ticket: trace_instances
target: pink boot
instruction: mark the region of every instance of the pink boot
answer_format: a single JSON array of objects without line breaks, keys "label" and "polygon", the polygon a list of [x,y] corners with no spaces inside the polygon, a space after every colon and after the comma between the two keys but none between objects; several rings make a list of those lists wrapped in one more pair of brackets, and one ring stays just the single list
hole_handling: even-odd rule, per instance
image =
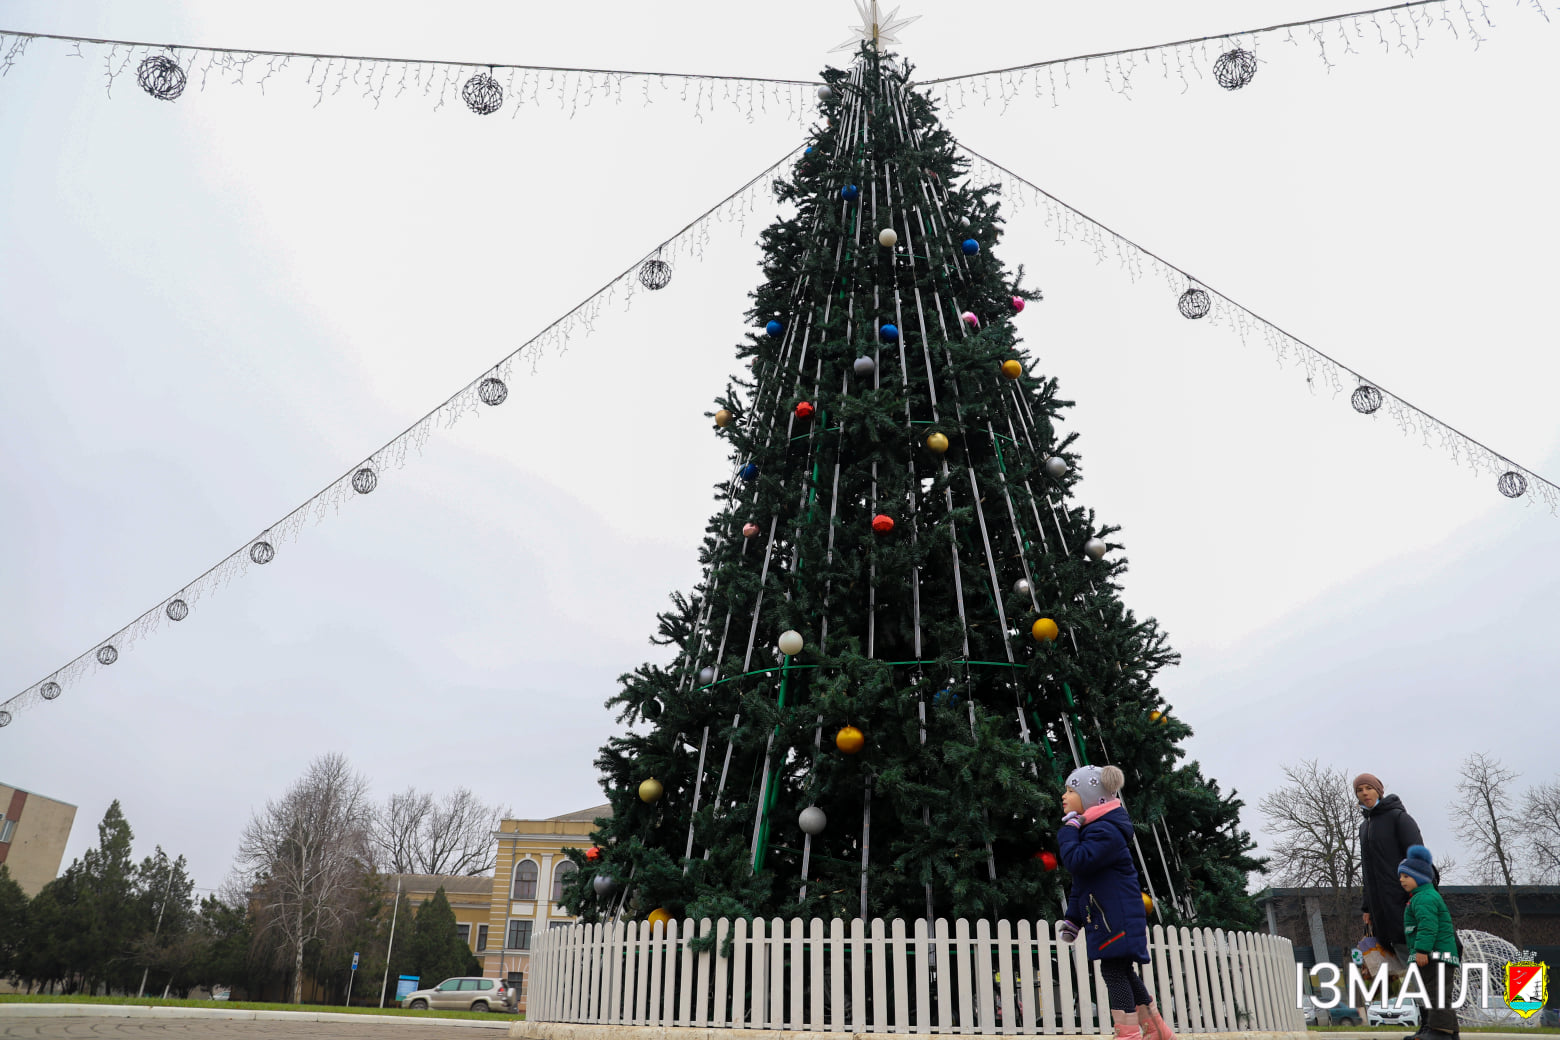
[{"label": "pink boot", "polygon": [[1136,1011],[1132,1012],[1124,1012],[1112,1009],[1111,1014],[1116,1040],[1143,1040],[1144,1035],[1139,1026],[1139,1017]]},{"label": "pink boot", "polygon": [[1159,1013],[1155,1004],[1151,1003],[1147,1005],[1137,1005],[1137,1017],[1145,1040],[1176,1040],[1176,1036],[1169,1024]]}]

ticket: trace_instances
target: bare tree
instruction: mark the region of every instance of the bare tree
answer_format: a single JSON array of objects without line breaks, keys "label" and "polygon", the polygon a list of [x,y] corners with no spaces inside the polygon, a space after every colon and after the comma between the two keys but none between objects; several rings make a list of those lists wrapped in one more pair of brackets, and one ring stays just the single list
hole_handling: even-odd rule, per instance
[{"label": "bare tree", "polygon": [[1520,842],[1518,824],[1512,818],[1512,783],[1520,775],[1503,767],[1497,759],[1482,752],[1468,755],[1461,765],[1457,787],[1458,797],[1448,806],[1456,833],[1474,859],[1468,870],[1481,884],[1502,884],[1506,888],[1513,930],[1512,940],[1520,949],[1522,945],[1522,923],[1515,891],[1515,875]]},{"label": "bare tree", "polygon": [[254,814],[242,834],[237,863],[250,882],[262,930],[276,935],[293,959],[293,1003],[301,1003],[304,949],[310,941],[328,939],[350,924],[355,891],[371,862],[369,835],[372,814],[366,780],[351,770],[343,755],[329,754],[313,760],[307,771],[280,800],[268,802],[263,812]]},{"label": "bare tree", "polygon": [[1317,760],[1282,766],[1287,784],[1264,796],[1257,805],[1269,821],[1264,830],[1275,837],[1271,849],[1273,860],[1280,864],[1274,878],[1281,885],[1300,887],[1322,887],[1344,890],[1360,886],[1362,869],[1359,845],[1359,810],[1350,790],[1349,778],[1338,768],[1320,766]]},{"label": "bare tree", "polygon": [[432,794],[411,788],[391,796],[375,815],[372,837],[381,866],[389,873],[453,874],[473,876],[488,874],[495,868],[497,844],[493,836],[507,810],[481,803],[469,789],[461,786],[438,802]]},{"label": "bare tree", "polygon": [[1544,882],[1560,881],[1560,778],[1531,788],[1524,800],[1522,822],[1527,835],[1527,842],[1537,880]]}]

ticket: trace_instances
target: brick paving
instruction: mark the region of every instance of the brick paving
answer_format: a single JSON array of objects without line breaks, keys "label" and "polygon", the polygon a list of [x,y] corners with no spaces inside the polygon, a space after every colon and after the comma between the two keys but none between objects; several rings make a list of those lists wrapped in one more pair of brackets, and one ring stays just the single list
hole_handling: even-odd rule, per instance
[{"label": "brick paving", "polygon": [[478,1028],[408,1022],[403,1019],[354,1022],[301,1022],[277,1021],[134,1019],[91,1017],[7,1017],[0,1020],[0,1039],[65,1040],[102,1037],[126,1040],[268,1040],[456,1040],[495,1040],[508,1034],[502,1027]]}]

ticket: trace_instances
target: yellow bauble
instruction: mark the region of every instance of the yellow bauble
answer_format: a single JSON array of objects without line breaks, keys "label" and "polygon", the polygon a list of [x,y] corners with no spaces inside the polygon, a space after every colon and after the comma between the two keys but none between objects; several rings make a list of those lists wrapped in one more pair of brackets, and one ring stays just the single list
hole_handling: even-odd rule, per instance
[{"label": "yellow bauble", "polygon": [[664,792],[664,787],[656,778],[652,777],[644,781],[639,785],[638,792],[640,799],[647,804],[652,804],[660,800]]},{"label": "yellow bauble", "polygon": [[1148,893],[1142,893],[1142,899],[1146,914],[1152,914],[1154,911],[1154,901]]},{"label": "yellow bauble", "polygon": [[723,408],[717,411],[714,416],[714,420],[717,427],[726,427],[733,417],[733,412]]},{"label": "yellow bauble", "polygon": [[1016,360],[1010,359],[1003,362],[1001,367],[1003,375],[1010,379],[1016,379],[1020,377],[1023,371],[1021,363]]},{"label": "yellow bauble", "polygon": [[1035,621],[1031,629],[1033,637],[1039,642],[1052,642],[1059,636],[1059,627],[1053,619],[1043,617]]},{"label": "yellow bauble", "polygon": [[937,454],[943,454],[948,450],[949,444],[948,438],[940,432],[934,432],[926,438],[926,445],[929,450]]},{"label": "yellow bauble", "polygon": [[856,754],[864,747],[864,734],[856,727],[848,725],[838,731],[835,742],[838,749],[846,754]]},{"label": "yellow bauble", "polygon": [[1148,716],[1151,723],[1156,723],[1162,725],[1167,724],[1168,718],[1166,714],[1158,710],[1152,710]]},{"label": "yellow bauble", "polygon": [[672,915],[665,908],[658,907],[650,912],[647,918],[647,922],[653,927],[657,925],[667,926],[672,920]]}]

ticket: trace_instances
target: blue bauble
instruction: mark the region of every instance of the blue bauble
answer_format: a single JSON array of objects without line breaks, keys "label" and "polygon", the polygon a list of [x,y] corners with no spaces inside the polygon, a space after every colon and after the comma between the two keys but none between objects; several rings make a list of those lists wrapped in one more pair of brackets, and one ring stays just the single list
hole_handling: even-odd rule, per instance
[{"label": "blue bauble", "polygon": [[959,699],[958,695],[952,693],[951,689],[946,688],[939,691],[933,697],[934,705],[941,704],[947,699],[950,707],[958,705]]},{"label": "blue bauble", "polygon": [[971,238],[965,240],[962,244],[962,250],[965,255],[975,255],[979,250],[980,246],[977,240]]},{"label": "blue bauble", "polygon": [[880,336],[883,341],[891,343],[897,342],[899,335],[899,331],[895,325],[891,324],[883,324],[880,329]]},{"label": "blue bauble", "polygon": [[813,152],[813,148],[809,146],[804,150],[804,155],[809,155]]},{"label": "blue bauble", "polygon": [[746,482],[750,482],[759,476],[759,468],[755,463],[749,462],[743,466],[739,472],[741,479]]},{"label": "blue bauble", "polygon": [[856,185],[851,184],[841,188],[841,197],[848,202],[855,202],[859,195],[859,189]]},{"label": "blue bauble", "polygon": [[766,325],[766,331],[769,336],[773,338],[778,338],[783,331],[784,327],[780,321],[772,319]]}]

